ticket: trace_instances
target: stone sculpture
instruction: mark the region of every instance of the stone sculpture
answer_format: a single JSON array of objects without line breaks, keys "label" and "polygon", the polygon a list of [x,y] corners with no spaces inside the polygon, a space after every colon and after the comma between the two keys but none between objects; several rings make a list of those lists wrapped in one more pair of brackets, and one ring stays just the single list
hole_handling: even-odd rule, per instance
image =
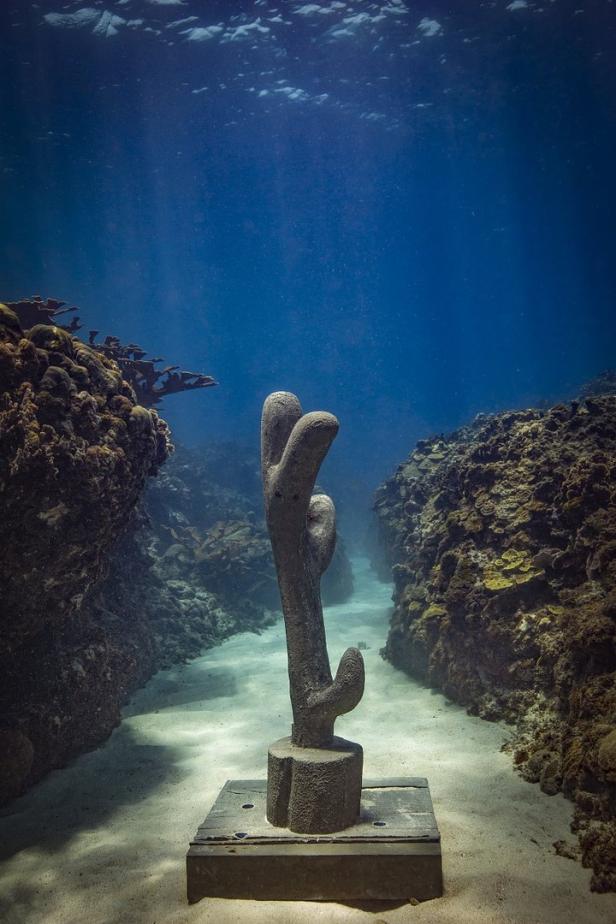
[{"label": "stone sculpture", "polygon": [[267,398],[262,415],[262,464],[266,517],[272,545],[286,629],[293,725],[291,735],[269,746],[267,780],[228,780],[190,845],[187,857],[187,892],[190,903],[205,896],[249,899],[334,901],[430,899],[442,894],[441,849],[427,779],[398,777],[366,781],[362,791],[363,750],[359,745],[334,736],[335,718],[353,709],[364,694],[364,663],[359,649],[346,649],[333,679],[327,652],[319,583],[332,558],[336,541],[335,508],[329,496],[312,494],[320,467],[338,430],[338,420],[327,412],[304,413],[295,395],[278,391]]},{"label": "stone sculpture", "polygon": [[295,395],[278,391],[267,398],[263,409],[261,435],[262,470],[266,517],[272,545],[286,629],[293,724],[291,736],[275,742],[268,752],[267,819],[274,825],[300,833],[336,832],[354,824],[359,816],[363,757],[361,746],[333,735],[335,718],[354,709],[362,697],[364,685],[364,663],[359,649],[349,647],[342,657],[335,678],[332,677],[326,645],[319,580],[331,561],[336,541],[335,507],[328,495],[311,495],[320,467],[340,426],[335,416],[325,412],[304,413]]}]

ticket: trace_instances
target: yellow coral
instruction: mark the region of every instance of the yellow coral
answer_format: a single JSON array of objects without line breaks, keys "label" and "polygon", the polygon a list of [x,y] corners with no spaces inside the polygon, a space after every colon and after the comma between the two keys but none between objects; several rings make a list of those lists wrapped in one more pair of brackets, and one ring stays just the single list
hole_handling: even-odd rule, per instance
[{"label": "yellow coral", "polygon": [[512,587],[514,584],[513,580],[495,571],[486,570],[484,573],[484,585],[488,590],[497,591]]},{"label": "yellow coral", "polygon": [[447,615],[447,611],[444,607],[434,603],[431,603],[428,607],[423,613],[423,617],[427,619],[435,618],[439,618]]},{"label": "yellow coral", "polygon": [[504,551],[501,556],[484,567],[484,585],[488,590],[495,591],[507,589],[516,585],[524,584],[544,573],[542,569],[533,566],[530,554],[527,550],[520,550],[511,548]]},{"label": "yellow coral", "polygon": [[529,553],[525,551],[521,551],[513,549],[508,549],[502,553],[501,559],[497,559],[497,563],[505,570],[515,570],[522,567],[530,558]]},{"label": "yellow coral", "polygon": [[534,577],[538,576],[542,572],[536,571],[527,571],[525,572],[519,572],[514,575],[514,580],[516,584],[521,584],[526,583]]}]

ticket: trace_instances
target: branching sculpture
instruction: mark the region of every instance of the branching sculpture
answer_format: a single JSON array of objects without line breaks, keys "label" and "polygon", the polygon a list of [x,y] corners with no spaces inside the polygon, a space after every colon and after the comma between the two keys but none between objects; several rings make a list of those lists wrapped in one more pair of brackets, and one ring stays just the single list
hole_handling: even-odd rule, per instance
[{"label": "branching sculpture", "polygon": [[[291,773],[297,784],[302,775],[296,766],[307,763],[301,749],[327,749],[328,771],[324,771],[324,751],[311,752],[314,778],[331,773],[334,753],[341,768],[341,792],[328,780],[329,796],[347,806],[340,828],[352,823],[357,813],[361,778],[361,747],[334,737],[333,728],[336,717],[352,710],[361,699],[364,687],[364,667],[362,655],[357,648],[349,648],[342,657],[334,680],[331,673],[327,650],[320,593],[320,579],[330,562],[336,545],[335,507],[328,495],[312,495],[319,469],[338,431],[338,419],[326,412],[303,413],[298,399],[290,393],[276,392],[268,397],[263,408],[261,436],[262,464],[266,516],[275,560],[286,630],[293,723],[291,739],[283,739],[270,749],[270,775],[277,777],[268,794],[268,816],[274,824],[287,824],[295,830],[336,830],[321,811],[308,823],[303,817],[293,828],[291,802],[288,764],[296,764]],[[324,784],[315,786],[318,799],[324,799]],[[354,764],[352,785],[348,778],[350,762]],[[303,793],[296,795],[303,804],[308,797]],[[345,792],[350,786],[352,798],[347,799]],[[285,803],[282,811],[273,803]],[[356,783],[359,767],[359,791]]]},{"label": "branching sculpture", "polygon": [[292,743],[306,747],[318,747],[331,744],[335,718],[352,710],[360,702],[364,686],[364,669],[362,656],[357,648],[349,648],[342,657],[335,680],[332,679],[326,644],[320,595],[320,578],[330,563],[335,547],[336,533],[334,504],[327,495],[311,495],[319,469],[339,428],[338,420],[327,412],[314,412],[304,415],[298,400],[293,394],[278,392],[269,396],[265,403],[262,420],[262,464],[266,514],[277,571],[287,636],[291,698],[294,719]]}]

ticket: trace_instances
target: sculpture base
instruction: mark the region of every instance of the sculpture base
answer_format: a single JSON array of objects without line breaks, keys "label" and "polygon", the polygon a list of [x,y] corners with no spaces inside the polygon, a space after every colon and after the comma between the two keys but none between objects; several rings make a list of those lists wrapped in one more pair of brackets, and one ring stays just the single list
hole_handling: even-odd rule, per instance
[{"label": "sculpture base", "polygon": [[362,791],[360,819],[349,829],[329,834],[301,835],[270,825],[266,818],[266,781],[227,781],[212,809],[191,843],[187,856],[188,901],[192,903],[206,896],[241,899],[350,901],[365,900],[427,900],[443,895],[440,837],[433,812],[427,780],[423,778],[398,778],[365,782]]},{"label": "sculpture base", "polygon": [[268,754],[268,767],[266,817],[272,825],[289,829],[294,832],[315,834],[341,831],[355,824],[359,817],[362,783],[363,751],[360,745],[335,736],[330,746],[323,748],[307,748],[294,745],[289,737],[284,737],[270,746]]}]

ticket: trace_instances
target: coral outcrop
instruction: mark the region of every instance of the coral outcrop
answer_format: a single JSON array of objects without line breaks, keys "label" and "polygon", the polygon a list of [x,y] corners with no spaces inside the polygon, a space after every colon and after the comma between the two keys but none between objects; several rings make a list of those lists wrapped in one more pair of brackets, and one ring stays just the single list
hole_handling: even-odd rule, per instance
[{"label": "coral outcrop", "polygon": [[[0,304],[0,581],[1,593],[0,606],[0,702],[2,718],[0,734],[8,749],[10,770],[2,769],[7,794],[15,794],[36,770],[42,752],[24,709],[23,691],[30,674],[42,673],[45,659],[53,659],[53,650],[69,623],[74,634],[69,644],[76,645],[80,627],[74,620],[90,587],[102,576],[109,551],[142,493],[147,477],[155,474],[170,452],[168,428],[155,411],[140,406],[116,364],[57,325],[36,323],[25,330],[13,308]],[[104,658],[96,657],[96,671],[105,672]]]},{"label": "coral outcrop", "polygon": [[375,504],[381,539],[393,568],[395,608],[384,654],[396,665],[434,685],[478,715],[517,724],[511,747],[515,763],[527,780],[539,782],[545,793],[563,792],[575,802],[574,826],[579,835],[584,864],[593,868],[592,888],[599,891],[616,889],[616,396],[599,392],[611,390],[609,376],[582,399],[543,410],[529,410],[478,417],[472,425],[450,435],[422,441],[378,492]]},{"label": "coral outcrop", "polygon": [[0,580],[2,588],[2,625],[1,650],[14,650],[45,625],[55,624],[75,613],[90,585],[100,577],[105,556],[143,490],[147,477],[156,473],[170,451],[167,425],[152,411],[139,406],[116,364],[59,327],[37,324],[24,333],[13,310],[2,305],[0,315],[0,491],[2,498]]},{"label": "coral outcrop", "polygon": [[[230,443],[221,443],[197,451],[180,446],[160,474],[149,486],[146,497],[151,533],[150,547],[158,563],[156,569],[168,579],[184,580],[192,586],[201,586],[219,595],[228,606],[262,610],[279,609],[280,600],[271,548],[264,520],[258,456],[249,449]],[[344,602],[352,594],[353,584],[351,568],[342,539],[338,537],[333,560],[322,582],[323,600],[327,604]]]},{"label": "coral outcrop", "polygon": [[0,305],[0,545],[0,802],[18,794],[47,771],[103,739],[119,721],[119,708],[130,691],[158,668],[234,631],[235,622],[212,595],[200,589],[179,595],[154,575],[152,564],[130,529],[122,541],[149,476],[155,475],[172,450],[167,425],[150,406],[168,394],[213,384],[211,377],[177,371],[177,367],[154,368],[158,360],[144,360],[145,352],[132,343],[125,347],[113,336],[98,347],[93,331],[87,344],[75,336],[81,327],[76,311],[59,300],[36,297]]},{"label": "coral outcrop", "polygon": [[149,531],[137,522],[117,542],[106,570],[106,577],[88,591],[76,617],[38,634],[6,663],[0,691],[4,727],[0,732],[0,744],[6,743],[6,753],[0,760],[0,791],[5,798],[15,795],[54,767],[62,766],[70,758],[100,743],[120,721],[120,709],[132,692],[157,670],[186,660],[237,631],[254,630],[268,622],[266,612],[256,609],[233,611],[207,589],[168,576],[148,547]]},{"label": "coral outcrop", "polygon": [[146,359],[146,352],[137,344],[124,345],[116,336],[108,335],[101,344],[96,344],[96,337],[99,332],[94,330],[89,332],[89,344],[96,347],[97,351],[114,360],[133,389],[139,404],[148,407],[160,404],[165,397],[181,392],[209,387],[218,383],[211,377],[200,373],[195,373],[182,370],[176,365],[168,365],[160,370],[156,364],[162,362],[161,358]]},{"label": "coral outcrop", "polygon": [[[164,361],[160,358],[147,358],[147,352],[135,343],[123,344],[117,336],[107,335],[102,343],[95,343],[100,330],[89,330],[88,346],[95,348],[97,353],[113,361],[120,371],[124,380],[130,385],[138,404],[145,407],[151,407],[162,402],[163,398],[172,394],[213,386],[218,383],[209,375],[181,370],[178,365],[169,365],[158,369],[157,364]],[[26,332],[36,325],[53,326],[73,335],[83,327],[79,317],[73,313],[79,310],[76,306],[67,306],[65,302],[52,298],[42,299],[39,295],[6,303],[5,307],[15,314],[22,329]],[[69,312],[72,316],[69,324],[62,323]]]}]

